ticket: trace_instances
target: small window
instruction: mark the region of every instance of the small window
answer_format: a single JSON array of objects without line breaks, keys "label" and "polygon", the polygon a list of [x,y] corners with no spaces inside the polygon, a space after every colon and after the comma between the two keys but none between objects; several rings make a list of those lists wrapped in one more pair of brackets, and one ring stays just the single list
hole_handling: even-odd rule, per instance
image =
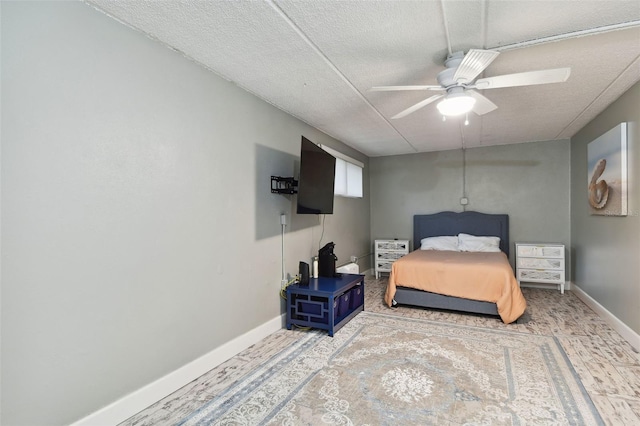
[{"label": "small window", "polygon": [[335,188],[334,193],[341,196],[359,198],[363,198],[362,167],[338,158],[336,159]]},{"label": "small window", "polygon": [[334,194],[336,195],[355,198],[363,198],[363,180],[362,176],[364,164],[341,153],[327,146],[321,145],[322,149],[336,157],[335,183]]}]

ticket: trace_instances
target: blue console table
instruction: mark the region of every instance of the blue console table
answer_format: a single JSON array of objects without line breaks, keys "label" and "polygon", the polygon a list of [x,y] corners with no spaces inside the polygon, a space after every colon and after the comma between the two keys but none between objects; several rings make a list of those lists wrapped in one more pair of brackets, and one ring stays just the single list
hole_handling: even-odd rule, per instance
[{"label": "blue console table", "polygon": [[343,274],[339,277],[330,278],[328,277],[310,278],[308,287],[297,284],[288,286],[286,291],[287,297],[286,327],[290,330],[294,325],[328,330],[329,336],[333,337],[334,333],[360,312],[364,310],[364,275]]}]

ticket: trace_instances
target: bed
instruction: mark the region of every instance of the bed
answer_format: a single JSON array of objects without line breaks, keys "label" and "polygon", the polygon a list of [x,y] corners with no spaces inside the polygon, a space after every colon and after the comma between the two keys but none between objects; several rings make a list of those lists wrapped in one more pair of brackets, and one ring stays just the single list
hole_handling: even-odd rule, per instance
[{"label": "bed", "polygon": [[[389,306],[408,305],[498,316],[506,323],[511,323],[521,316],[527,306],[508,260],[509,250],[509,222],[508,215],[500,214],[487,214],[470,211],[461,213],[451,212],[443,212],[426,215],[415,215],[413,241],[417,250],[394,262],[385,295],[385,301]],[[479,253],[441,252],[420,250],[420,241],[427,237],[456,236],[461,233],[477,236],[496,236],[500,238],[498,253]],[[453,260],[448,257],[437,268],[439,273],[444,273],[449,278],[454,275],[453,283],[438,283],[441,275],[435,276],[433,262],[444,256],[455,256]],[[469,276],[471,267],[485,269],[480,273],[472,272],[474,278],[462,278]],[[429,283],[425,284],[421,274],[430,269]],[[492,274],[491,283],[486,283],[485,274]]]}]

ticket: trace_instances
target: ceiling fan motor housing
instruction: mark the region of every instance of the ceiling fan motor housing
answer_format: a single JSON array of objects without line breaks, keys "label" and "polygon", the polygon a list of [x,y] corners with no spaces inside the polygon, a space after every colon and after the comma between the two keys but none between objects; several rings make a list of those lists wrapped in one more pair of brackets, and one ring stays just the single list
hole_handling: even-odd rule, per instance
[{"label": "ceiling fan motor housing", "polygon": [[453,78],[456,71],[459,66],[464,58],[464,54],[462,51],[458,51],[451,54],[446,58],[445,65],[446,69],[440,72],[437,76],[437,80],[439,84],[443,87],[447,88],[458,85],[458,84]]},{"label": "ceiling fan motor housing", "polygon": [[460,64],[464,58],[464,53],[461,51],[457,51],[447,56],[447,58],[445,61],[445,67],[448,68],[457,68]]},{"label": "ceiling fan motor housing", "polygon": [[437,78],[438,84],[448,89],[449,88],[457,85],[453,78],[457,68],[456,67],[452,68],[448,68],[438,73]]}]

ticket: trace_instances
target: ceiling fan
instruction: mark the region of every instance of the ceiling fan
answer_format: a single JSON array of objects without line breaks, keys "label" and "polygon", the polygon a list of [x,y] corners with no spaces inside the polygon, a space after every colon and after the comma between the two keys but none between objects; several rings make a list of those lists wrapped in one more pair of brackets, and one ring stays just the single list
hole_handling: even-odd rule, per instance
[{"label": "ceiling fan", "polygon": [[484,115],[498,108],[494,103],[474,89],[480,90],[564,82],[568,79],[571,69],[565,68],[549,69],[488,77],[475,80],[478,75],[484,71],[500,53],[492,50],[470,49],[465,56],[462,52],[456,52],[449,55],[445,62],[446,69],[440,72],[437,77],[438,85],[392,86],[382,86],[372,87],[369,91],[440,91],[445,93],[431,96],[395,115],[392,119],[402,118],[440,99],[437,108],[444,117],[461,115],[472,111],[479,115]]}]

